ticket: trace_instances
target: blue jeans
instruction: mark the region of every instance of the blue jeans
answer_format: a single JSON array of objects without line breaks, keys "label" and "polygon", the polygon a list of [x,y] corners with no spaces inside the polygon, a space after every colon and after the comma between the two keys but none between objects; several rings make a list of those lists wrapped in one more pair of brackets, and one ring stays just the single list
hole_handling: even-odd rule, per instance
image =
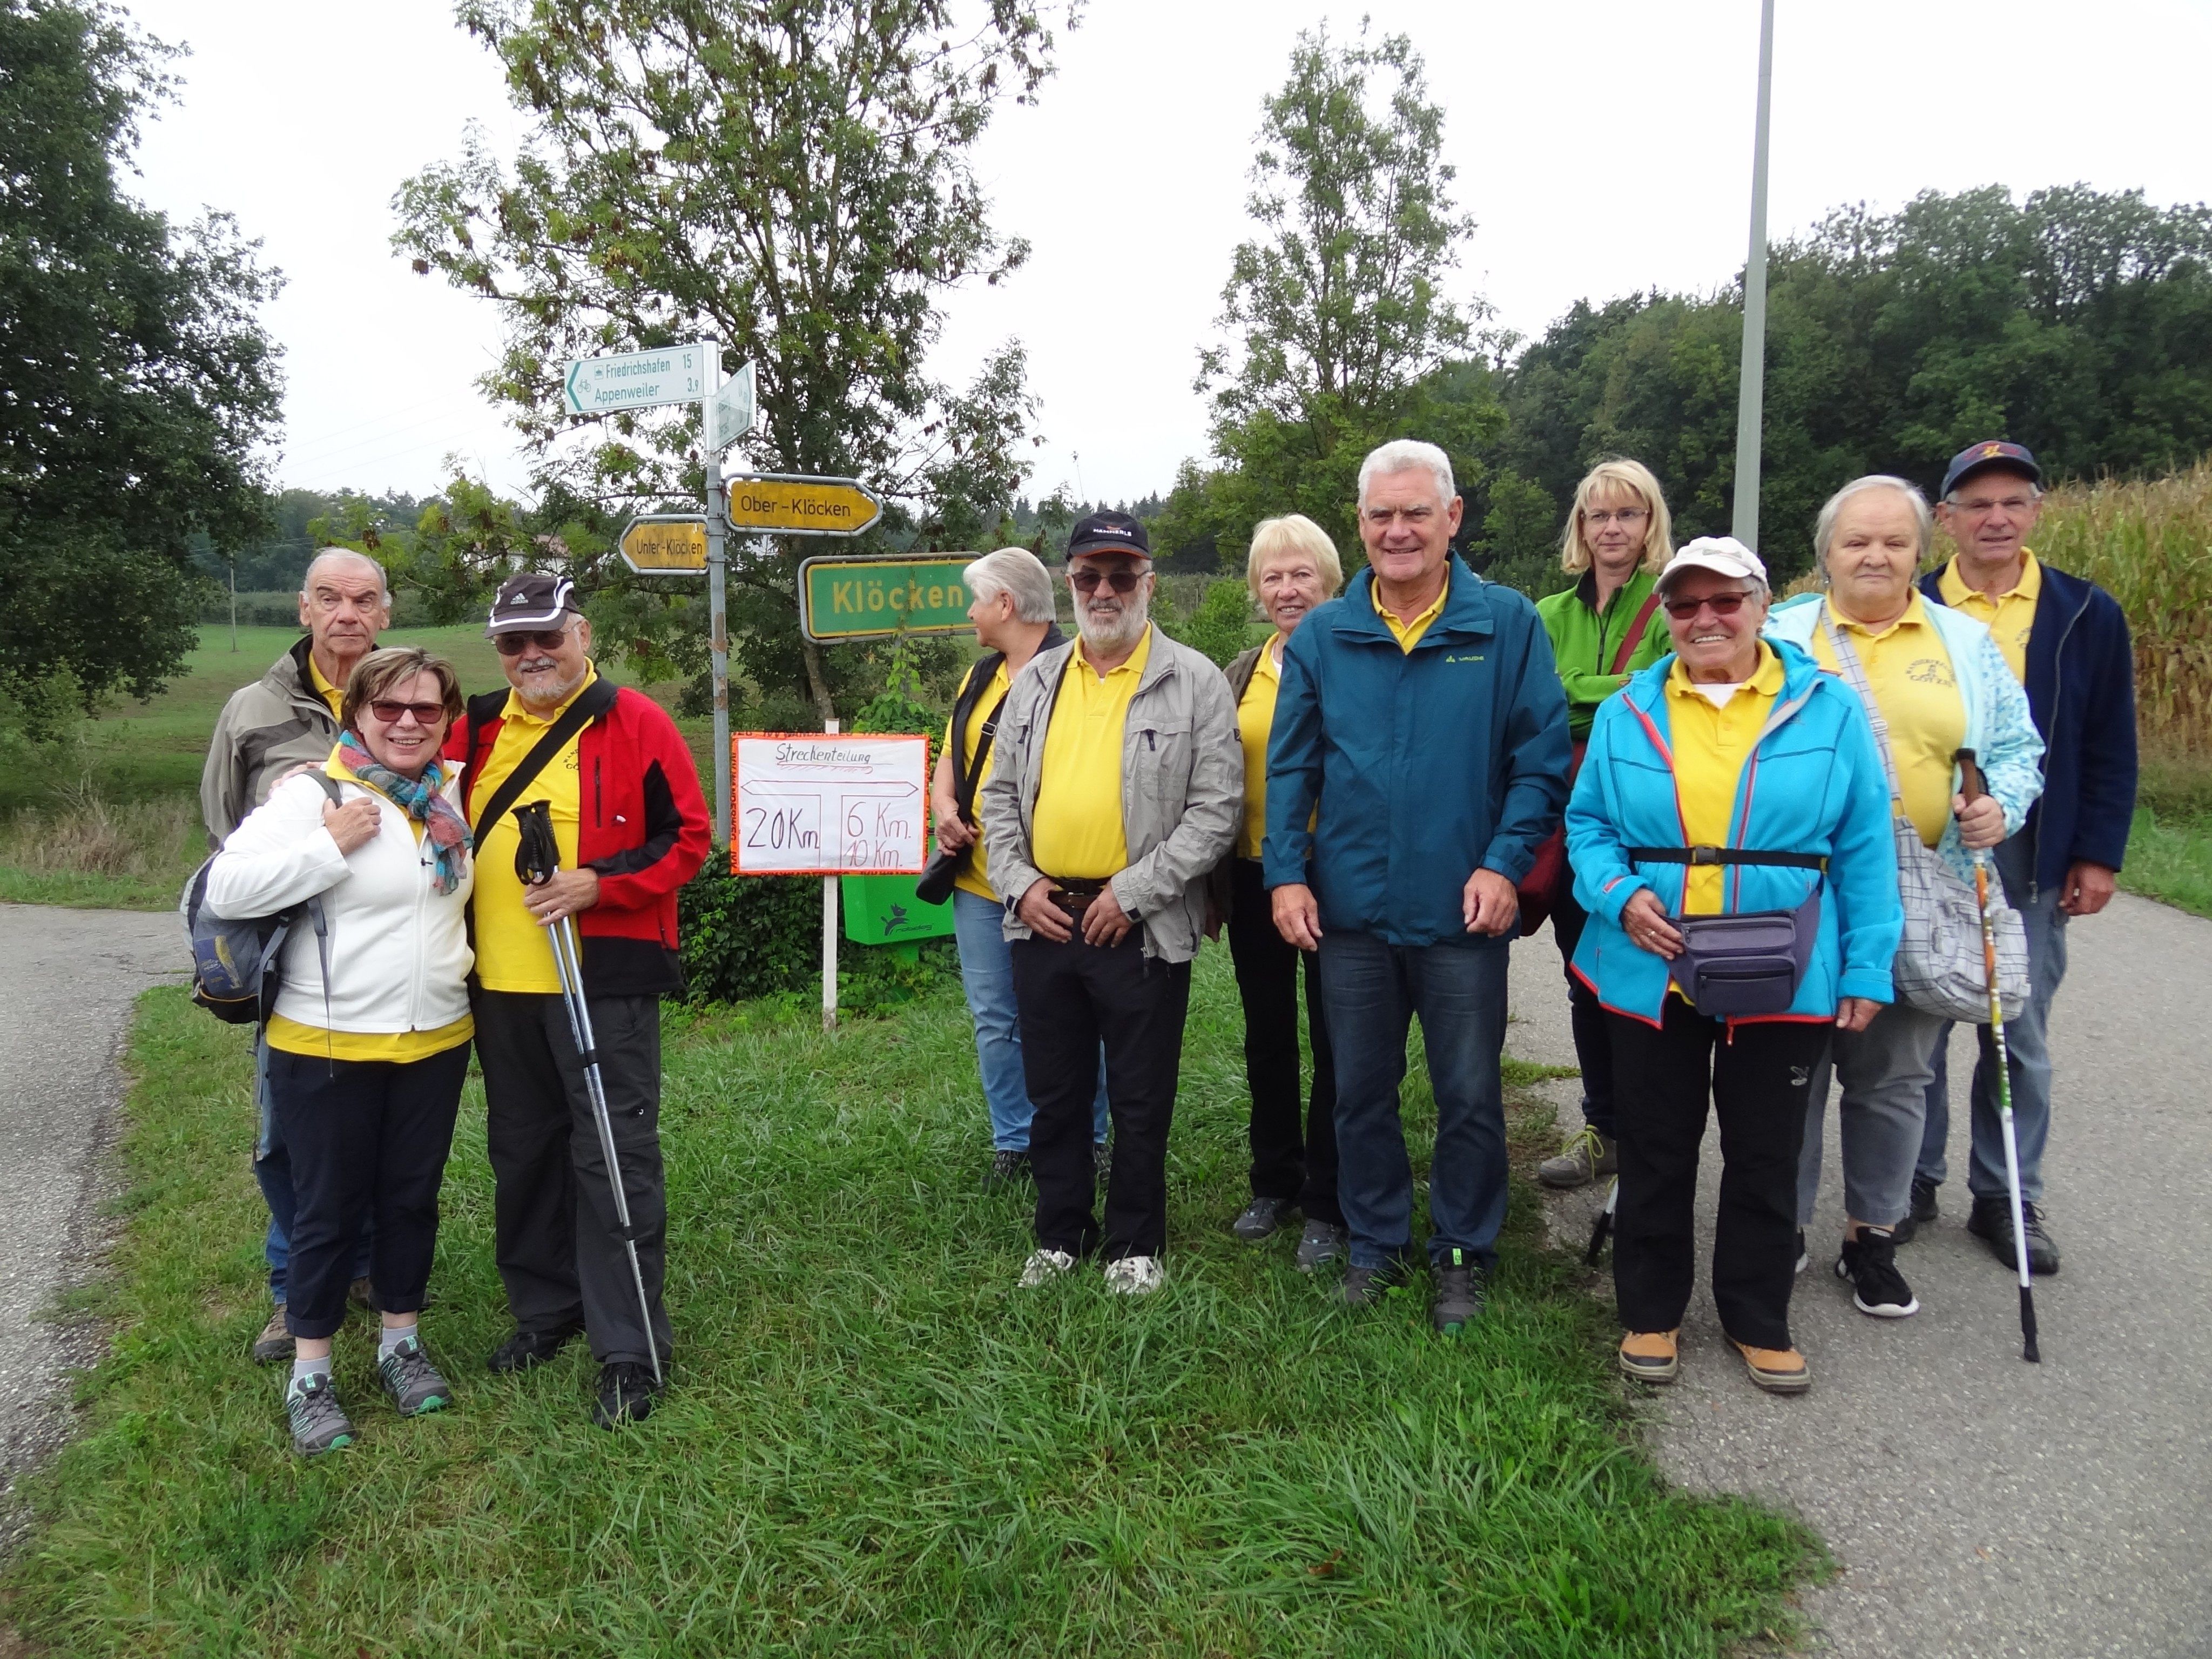
[{"label": "blue jeans", "polygon": [[[2033,849],[2031,837],[2022,832],[1996,848],[1994,862],[2010,904],[2022,914],[2032,987],[2026,1007],[2005,1024],[2010,1088],[2023,1200],[2040,1203],[2043,1194],[2041,1161],[2049,1131],[2052,1073],[2047,1038],[2049,1009],[2067,969],[2067,915],[2059,907],[2060,891],[2055,885],[2031,897]],[[1979,1028],[1980,1052],[1972,1081],[1968,1190],[1977,1199],[2002,1199],[2008,1190],[2002,1128],[1996,1098],[1994,1045],[1988,1026]],[[1917,1176],[1939,1185],[1946,1179],[1949,1120],[1947,1060],[1951,1026],[1945,1024],[1936,1042]]]},{"label": "blue jeans", "polygon": [[1336,1072],[1340,1191],[1352,1266],[1376,1269],[1411,1251],[1412,1175],[1399,1114],[1410,1019],[1419,1014],[1438,1120],[1430,1184],[1431,1261],[1455,1247],[1468,1252],[1486,1271],[1495,1261],[1495,1242],[1507,1210],[1507,1153],[1499,1058],[1506,1024],[1508,951],[1505,945],[1399,947],[1374,936],[1337,930],[1322,935],[1319,959]]},{"label": "blue jeans", "polygon": [[[998,902],[957,888],[952,896],[956,937],[965,994],[974,1024],[979,1073],[992,1127],[994,1151],[1024,1152],[1029,1149],[1033,1108],[1025,1084],[1009,944],[1001,933],[1003,910]],[[1093,1118],[1093,1139],[1101,1144],[1108,1139],[1109,1125],[1103,1048]]]},{"label": "blue jeans", "polygon": [[[264,1243],[272,1299],[280,1305],[289,1302],[289,1237],[294,1226],[296,1200],[289,1153],[275,1117],[269,1085],[269,1051],[264,1033],[257,1033],[255,1049],[255,1096],[258,1121],[252,1170],[271,1216]],[[370,1277],[374,1231],[373,1217],[363,1221],[350,1279]]]}]

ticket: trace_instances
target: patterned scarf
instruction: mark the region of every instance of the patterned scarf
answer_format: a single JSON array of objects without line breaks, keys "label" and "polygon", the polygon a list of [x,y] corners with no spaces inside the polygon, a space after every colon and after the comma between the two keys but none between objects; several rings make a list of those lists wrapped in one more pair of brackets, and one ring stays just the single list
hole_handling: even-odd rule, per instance
[{"label": "patterned scarf", "polygon": [[353,731],[342,734],[338,757],[358,780],[384,795],[415,821],[422,824],[434,855],[435,891],[447,896],[456,890],[465,870],[472,837],[463,815],[440,792],[447,775],[442,760],[433,760],[419,778],[410,779],[375,761]]}]

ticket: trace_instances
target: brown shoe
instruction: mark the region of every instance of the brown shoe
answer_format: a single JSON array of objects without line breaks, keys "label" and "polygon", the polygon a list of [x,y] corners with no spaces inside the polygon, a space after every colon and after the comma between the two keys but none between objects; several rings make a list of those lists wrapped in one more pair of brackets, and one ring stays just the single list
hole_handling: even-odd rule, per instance
[{"label": "brown shoe", "polygon": [[270,1317],[252,1346],[252,1356],[255,1362],[264,1364],[292,1361],[295,1356],[295,1340],[288,1328],[286,1305],[282,1302],[276,1304]]},{"label": "brown shoe", "polygon": [[1678,1373],[1678,1329],[1660,1333],[1629,1333],[1623,1337],[1618,1352],[1618,1364],[1621,1372],[1635,1380],[1659,1385],[1674,1382]]},{"label": "brown shoe", "polygon": [[1744,1358],[1750,1378],[1755,1385],[1770,1393],[1792,1395],[1808,1391],[1811,1382],[1808,1366],[1802,1355],[1793,1348],[1778,1350],[1751,1346],[1730,1338],[1730,1341]]},{"label": "brown shoe", "polygon": [[365,1276],[349,1281],[348,1294],[349,1303],[355,1308],[368,1311],[377,1311],[377,1304],[374,1288],[370,1279]]},{"label": "brown shoe", "polygon": [[1538,1167],[1538,1178],[1544,1186],[1559,1190],[1571,1190],[1618,1174],[1619,1167],[1618,1142],[1586,1126],[1569,1138],[1558,1155],[1542,1161]]}]

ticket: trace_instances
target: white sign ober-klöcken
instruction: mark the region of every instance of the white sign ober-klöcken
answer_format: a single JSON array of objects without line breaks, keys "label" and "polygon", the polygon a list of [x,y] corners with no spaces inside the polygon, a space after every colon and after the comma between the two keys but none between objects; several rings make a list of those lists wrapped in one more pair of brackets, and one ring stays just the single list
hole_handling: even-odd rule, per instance
[{"label": "white sign ober-kl\u00f6cken", "polygon": [[732,833],[732,868],[734,874],[917,873],[925,867],[928,739],[924,737],[739,733],[732,739],[737,813]]}]

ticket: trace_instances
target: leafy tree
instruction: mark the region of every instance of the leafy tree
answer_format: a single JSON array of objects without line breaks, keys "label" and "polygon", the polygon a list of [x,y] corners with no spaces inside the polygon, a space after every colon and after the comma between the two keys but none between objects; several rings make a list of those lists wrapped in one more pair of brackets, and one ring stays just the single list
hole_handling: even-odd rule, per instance
[{"label": "leafy tree", "polygon": [[121,186],[145,112],[170,90],[161,67],[172,53],[104,6],[60,0],[0,0],[0,690],[41,731],[115,690],[148,697],[182,666],[204,580],[192,568],[196,538],[233,547],[265,529],[265,500],[252,454],[279,413],[277,357],[254,312],[278,285],[224,215],[179,228],[125,195]]},{"label": "leafy tree", "polygon": [[1188,617],[1177,618],[1169,614],[1170,607],[1156,601],[1154,617],[1166,633],[1224,667],[1247,647],[1255,614],[1248,587],[1241,573],[1234,575],[1224,575],[1207,583],[1199,603]]},{"label": "leafy tree", "polygon": [[[1048,70],[1050,12],[1020,0],[462,0],[461,21],[505,64],[511,100],[533,120],[534,135],[509,167],[472,137],[460,162],[429,168],[402,187],[397,244],[416,264],[498,304],[508,329],[504,361],[484,381],[540,454],[540,478],[598,502],[697,495],[702,476],[694,408],[590,416],[582,444],[568,443],[558,381],[565,359],[710,336],[724,345],[726,365],[756,364],[763,420],[750,453],[764,470],[861,476],[894,500],[883,534],[934,545],[979,539],[1006,519],[1028,466],[1024,440],[1032,412],[1018,344],[1003,347],[963,394],[925,372],[948,289],[974,277],[994,284],[1022,263],[1028,248],[993,231],[969,153],[1002,97],[1028,101]],[[863,652],[830,658],[798,634],[794,592],[799,547],[732,562],[730,607],[733,659],[759,685],[802,690],[824,718],[875,678]]]}]

